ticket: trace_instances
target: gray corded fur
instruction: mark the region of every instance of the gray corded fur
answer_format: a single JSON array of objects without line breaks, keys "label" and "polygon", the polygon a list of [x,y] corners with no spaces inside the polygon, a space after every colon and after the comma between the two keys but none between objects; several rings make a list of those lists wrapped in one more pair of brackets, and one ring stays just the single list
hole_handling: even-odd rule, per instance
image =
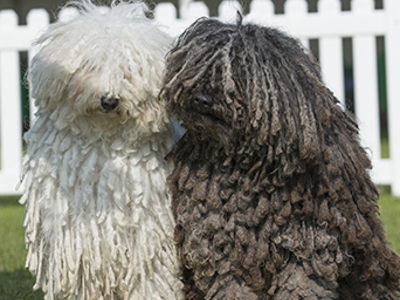
[{"label": "gray corded fur", "polygon": [[177,222],[175,237],[179,244],[184,272],[186,299],[271,299],[275,300],[300,299],[339,299],[343,300],[366,299],[399,299],[400,258],[389,249],[378,214],[378,192],[369,175],[370,161],[358,140],[358,127],[351,114],[341,109],[336,98],[323,84],[316,66],[298,42],[275,29],[249,24],[232,25],[205,18],[197,21],[182,34],[167,59],[166,74],[161,97],[167,101],[167,109],[188,131],[168,157],[174,161],[175,168],[169,179],[172,186],[174,212]]}]

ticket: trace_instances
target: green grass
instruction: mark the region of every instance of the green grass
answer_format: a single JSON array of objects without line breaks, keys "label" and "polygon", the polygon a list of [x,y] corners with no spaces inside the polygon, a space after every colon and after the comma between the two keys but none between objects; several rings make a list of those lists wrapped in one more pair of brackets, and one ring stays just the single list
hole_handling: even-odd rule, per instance
[{"label": "green grass", "polygon": [[386,135],[381,138],[381,145],[380,143],[381,149],[381,158],[390,158],[389,143],[388,137]]},{"label": "green grass", "polygon": [[400,256],[400,230],[399,232],[400,224],[400,200],[398,197],[397,199],[391,196],[387,193],[381,193],[379,204],[380,208],[380,217],[385,227],[385,231],[387,239],[390,244],[390,248]]},{"label": "green grass", "polygon": [[32,288],[35,280],[28,270],[25,269],[25,258],[27,253],[24,242],[24,229],[22,226],[24,207],[18,204],[18,197],[2,197],[0,200],[0,283],[0,300],[43,300],[43,293],[40,291],[33,292]]},{"label": "green grass", "polygon": [[[43,299],[43,293],[40,291],[32,291],[32,287],[34,283],[34,279],[30,273],[24,268],[26,253],[24,242],[24,229],[22,225],[24,208],[18,204],[18,197],[1,197],[0,202],[0,300],[39,300]],[[385,230],[387,238],[391,245],[391,249],[400,255],[400,231],[397,229],[400,228],[400,200],[393,197],[388,193],[388,189],[382,189],[381,197],[379,203],[381,216],[380,217],[385,226]]]}]

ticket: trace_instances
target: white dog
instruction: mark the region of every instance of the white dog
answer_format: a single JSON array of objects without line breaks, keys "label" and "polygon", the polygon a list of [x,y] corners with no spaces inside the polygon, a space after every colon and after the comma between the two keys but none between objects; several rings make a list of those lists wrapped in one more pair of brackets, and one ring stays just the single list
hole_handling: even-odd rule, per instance
[{"label": "white dog", "polygon": [[157,100],[164,66],[164,58],[172,40],[145,18],[143,3],[114,2],[109,9],[100,8],[86,0],[79,7],[78,13],[70,20],[53,24],[37,41],[43,48],[33,59],[28,75],[31,91],[38,107],[37,120],[26,136],[29,147],[23,166],[25,191],[20,203],[26,204],[25,228],[28,253],[26,265],[36,277],[35,289],[42,288],[46,299],[182,299],[179,262],[176,246],[173,241],[174,222],[165,180],[172,166],[163,159],[173,145],[171,125],[163,103]]}]

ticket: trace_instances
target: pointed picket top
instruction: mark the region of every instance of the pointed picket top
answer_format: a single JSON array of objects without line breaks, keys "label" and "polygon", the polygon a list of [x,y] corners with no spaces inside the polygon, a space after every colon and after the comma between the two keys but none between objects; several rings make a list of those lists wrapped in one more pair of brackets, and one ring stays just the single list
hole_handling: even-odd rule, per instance
[{"label": "pointed picket top", "polygon": [[318,5],[318,10],[320,13],[327,14],[339,14],[341,10],[341,1],[339,0],[319,0]]},{"label": "pointed picket top", "polygon": [[157,5],[154,10],[154,19],[158,22],[166,24],[169,24],[177,20],[177,12],[176,8],[172,3],[168,2],[162,2],[158,4]]},{"label": "pointed picket top", "polygon": [[351,10],[356,13],[372,13],[375,9],[374,0],[353,0],[352,3],[352,8]]},{"label": "pointed picket top", "polygon": [[34,40],[39,37],[44,31],[50,23],[50,17],[48,13],[45,9],[31,9],[27,15],[27,27],[34,32],[30,41],[30,44],[33,46],[29,49],[28,56],[29,54],[29,59],[30,61],[35,54],[36,54],[40,47],[36,45],[33,45]]},{"label": "pointed picket top", "polygon": [[186,20],[187,14],[188,16],[187,10],[188,12],[188,7],[193,0],[178,0],[179,6],[179,18],[182,20]]},{"label": "pointed picket top", "polygon": [[306,0],[287,0],[284,6],[285,15],[303,15],[307,14],[308,9],[307,2]]},{"label": "pointed picket top", "polygon": [[66,7],[62,9],[61,9],[57,17],[58,17],[58,21],[65,22],[71,19],[78,14],[78,9],[74,7]]},{"label": "pointed picket top", "polygon": [[237,12],[242,13],[242,7],[238,0],[223,0],[220,4],[218,11],[219,11],[219,19],[224,22],[228,22],[235,23],[237,19]]},{"label": "pointed picket top", "polygon": [[201,17],[209,17],[209,10],[207,6],[204,2],[197,1],[195,2],[191,2],[189,3],[184,11],[185,16],[181,15],[181,18],[188,20],[193,21]]},{"label": "pointed picket top", "polygon": [[18,25],[18,16],[14,10],[10,10],[6,9],[8,10],[0,10],[0,30],[1,30],[5,27],[9,28],[12,27],[17,27]]},{"label": "pointed picket top", "polygon": [[274,5],[272,1],[268,0],[252,0],[250,4],[250,11],[248,15],[247,15],[245,19],[249,21],[261,22],[263,23],[268,22],[269,17],[274,15]]},{"label": "pointed picket top", "polygon": [[399,13],[400,9],[400,0],[386,0],[384,4],[386,13],[387,31],[385,35],[385,42],[387,67],[387,95],[389,135],[390,159],[391,160],[392,182],[391,191],[394,196],[400,197],[400,136],[399,132],[400,124],[400,119],[398,115],[400,111],[400,87],[399,83],[400,73],[400,60],[398,59],[400,50],[400,17]]},{"label": "pointed picket top", "polygon": [[50,22],[50,17],[48,13],[45,9],[31,9],[27,15],[27,23],[30,28],[38,28],[38,29],[46,27]]}]

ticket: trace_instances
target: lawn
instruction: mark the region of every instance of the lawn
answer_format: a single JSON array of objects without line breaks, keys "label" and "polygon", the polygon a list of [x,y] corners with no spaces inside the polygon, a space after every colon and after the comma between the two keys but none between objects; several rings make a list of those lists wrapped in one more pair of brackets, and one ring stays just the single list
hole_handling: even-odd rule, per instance
[{"label": "lawn", "polygon": [[41,291],[32,292],[32,287],[34,283],[34,279],[30,273],[24,268],[26,252],[24,242],[24,229],[22,225],[24,209],[18,202],[18,197],[0,198],[0,287],[0,300],[43,300],[43,295]]},{"label": "lawn", "polygon": [[[34,285],[34,279],[24,267],[26,252],[24,244],[24,229],[22,225],[24,207],[18,204],[18,197],[4,197],[0,199],[0,296],[0,300],[36,300],[43,299],[43,294],[39,291],[33,292],[31,287]],[[397,229],[400,228],[400,199],[396,199],[390,196],[386,188],[383,192],[379,203],[380,207],[381,218],[385,226],[387,238],[391,244],[391,248],[400,255],[400,231]]]},{"label": "lawn", "polygon": [[390,243],[390,248],[400,256],[400,229],[399,231],[400,225],[400,198],[394,198],[387,193],[381,193],[379,204],[380,208],[380,217],[385,226],[385,231],[387,239]]}]

